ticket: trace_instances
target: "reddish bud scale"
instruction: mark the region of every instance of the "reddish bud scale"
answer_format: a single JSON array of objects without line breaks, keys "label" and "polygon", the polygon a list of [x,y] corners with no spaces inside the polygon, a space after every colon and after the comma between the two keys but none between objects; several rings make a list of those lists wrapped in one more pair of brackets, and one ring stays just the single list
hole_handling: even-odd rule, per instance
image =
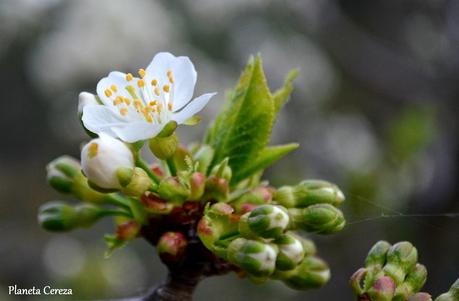
[{"label": "reddish bud scale", "polygon": [[171,220],[175,223],[183,225],[194,223],[195,221],[199,220],[202,215],[202,211],[203,209],[201,204],[197,202],[193,202],[187,201],[180,207],[175,207],[172,211],[169,216]]},{"label": "reddish bud scale", "polygon": [[248,203],[245,203],[241,205],[241,212],[240,212],[242,216],[245,213],[249,212],[256,208],[256,207],[260,205]]},{"label": "reddish bud scale", "polygon": [[164,176],[164,174],[161,168],[158,164],[153,164],[151,168],[152,172],[156,174],[157,176],[162,177]]},{"label": "reddish bud scale", "polygon": [[273,188],[269,187],[258,187],[253,189],[253,193],[254,193],[261,196],[261,197],[265,202],[266,203],[271,203],[272,199],[272,193]]},{"label": "reddish bud scale", "polygon": [[136,221],[132,220],[130,221],[129,221],[119,225],[116,230],[116,235],[119,240],[123,240],[125,241],[134,239],[136,237],[140,230],[140,226]]},{"label": "reddish bud scale", "polygon": [[157,213],[159,214],[163,213],[164,214],[169,213],[172,209],[172,204],[167,202],[163,200],[157,196],[151,193],[147,194],[145,194],[141,196],[141,202],[145,208],[147,212]]},{"label": "reddish bud scale", "polygon": [[204,235],[208,236],[212,235],[213,232],[211,226],[210,228],[209,222],[207,219],[203,218],[203,220],[202,218],[198,224],[197,230],[198,228],[198,233],[200,233],[200,235]]}]

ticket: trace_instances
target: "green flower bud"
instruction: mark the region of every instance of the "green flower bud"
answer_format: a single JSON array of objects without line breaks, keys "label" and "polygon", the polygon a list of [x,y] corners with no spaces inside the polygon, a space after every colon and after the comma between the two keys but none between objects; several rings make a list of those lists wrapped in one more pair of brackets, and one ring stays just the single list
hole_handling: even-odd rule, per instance
[{"label": "green flower bud", "polygon": [[289,217],[286,211],[283,207],[279,206],[269,205],[262,205],[254,209],[249,213],[247,218],[241,219],[240,221],[240,227],[244,227],[246,226],[241,224],[246,223],[249,230],[253,233],[258,236],[265,238],[276,238],[282,235],[286,229],[289,223]]},{"label": "green flower bud", "polygon": [[287,209],[291,220],[290,229],[302,229],[309,232],[314,232],[322,234],[328,234],[341,231],[345,224],[345,220],[341,211],[330,204],[317,204],[301,209],[293,208]]},{"label": "green flower bud", "polygon": [[229,194],[229,185],[228,181],[222,178],[219,178],[215,176],[211,176],[207,178],[206,183],[205,194],[204,198],[208,200],[215,200],[219,202],[225,202],[228,200]]},{"label": "green flower bud", "polygon": [[286,272],[276,272],[276,278],[280,279],[288,286],[294,289],[303,290],[321,287],[327,283],[330,278],[330,271],[327,264],[319,258],[315,257],[305,257],[301,263],[294,269]]},{"label": "green flower bud", "polygon": [[200,201],[204,193],[206,184],[206,178],[204,174],[200,172],[196,172],[191,175],[189,182],[190,186],[190,194],[189,199],[193,201]]},{"label": "green flower bud", "polygon": [[278,252],[274,246],[258,241],[252,240],[248,240],[244,238],[237,238],[228,245],[228,261],[253,275],[259,277],[269,276],[274,272],[277,253]]},{"label": "green flower bud", "polygon": [[276,260],[276,269],[282,271],[290,270],[294,268],[303,260],[305,253],[301,241],[291,234],[284,234],[279,237],[272,242],[277,245],[279,249],[279,253]]},{"label": "green flower bud", "polygon": [[378,266],[382,268],[386,261],[386,256],[391,246],[388,242],[384,241],[378,241],[370,250],[365,261],[365,266],[368,267]]},{"label": "green flower bud", "polygon": [[178,145],[174,154],[173,158],[174,166],[176,167],[177,171],[184,171],[188,170],[189,166],[189,163],[193,163],[192,160],[192,156],[188,149],[181,145]]},{"label": "green flower bud", "polygon": [[349,283],[353,292],[356,296],[360,296],[364,294],[366,288],[361,286],[364,284],[363,280],[366,276],[368,272],[369,271],[365,268],[360,268],[351,276],[350,281]]},{"label": "green flower bud", "polygon": [[214,150],[211,146],[207,145],[201,145],[194,155],[194,161],[199,163],[197,172],[198,171],[204,174],[207,174],[207,171],[213,159],[215,151]]},{"label": "green flower bud", "polygon": [[182,233],[178,232],[165,232],[160,238],[156,247],[159,256],[162,261],[166,264],[175,264],[180,262],[184,259],[185,253],[187,246],[187,239]]},{"label": "green flower bud", "polygon": [[[152,181],[146,172],[140,168],[136,167],[133,169],[131,169],[131,172],[127,172],[127,169],[119,169],[117,173],[119,181],[122,185],[121,191],[125,194],[129,196],[136,196],[136,197],[140,196],[153,187]],[[122,173],[127,175],[126,179],[130,177],[130,181],[128,182],[124,179],[120,178],[121,170],[123,171]]]},{"label": "green flower bud", "polygon": [[90,182],[103,189],[121,189],[122,187],[118,179],[117,170],[120,168],[134,168],[134,157],[129,147],[124,143],[117,139],[111,137],[107,135],[101,134],[99,138],[91,140],[89,143],[84,146],[81,152],[81,163],[83,172]]},{"label": "green flower bud", "polygon": [[248,212],[252,210],[259,205],[267,204],[271,203],[272,199],[272,191],[267,187],[260,186],[255,188],[244,194],[235,201],[231,203],[235,208],[237,212],[244,213]]},{"label": "green flower bud", "polygon": [[345,198],[341,190],[335,185],[325,181],[315,180],[306,180],[295,186],[284,186],[278,189],[274,196],[274,201],[288,208],[304,208],[314,204],[326,203],[337,206],[343,202]]},{"label": "green flower bud", "polygon": [[399,242],[390,248],[387,254],[387,262],[383,269],[384,273],[389,276],[395,281],[396,285],[400,285],[404,280],[406,275],[415,265],[417,261],[417,250],[411,243],[407,242]]},{"label": "green flower bud", "polygon": [[228,158],[225,158],[222,162],[214,166],[210,174],[211,176],[215,176],[219,178],[222,178],[229,182],[231,181],[232,173],[230,166],[228,166]]},{"label": "green flower bud", "polygon": [[81,166],[77,160],[68,156],[62,156],[50,162],[47,166],[47,179],[49,184],[55,189],[61,193],[68,194],[73,194],[77,199],[97,203],[103,202],[107,196],[89,187],[87,179],[81,172]]},{"label": "green flower bud", "polygon": [[299,236],[295,237],[298,239],[299,239],[302,244],[305,254],[304,256],[312,256],[316,254],[317,250],[315,245],[313,241],[309,239]]},{"label": "green flower bud", "polygon": [[435,301],[459,301],[459,279],[455,281],[447,293],[445,293],[436,298]]},{"label": "green flower bud", "polygon": [[167,177],[162,180],[159,185],[158,189],[158,193],[161,198],[171,201],[182,203],[187,200],[190,194],[189,189],[180,183],[176,177]]},{"label": "green flower bud", "polygon": [[96,206],[89,204],[81,204],[75,207],[61,202],[50,202],[40,207],[38,217],[40,225],[45,229],[49,231],[69,231],[78,227],[89,227],[93,224],[100,218],[103,216],[103,210]]},{"label": "green flower bud", "polygon": [[170,158],[175,154],[178,143],[178,138],[174,131],[178,125],[174,122],[169,122],[164,128],[157,136],[149,140],[149,147],[151,151],[157,158],[162,160],[166,160]]},{"label": "green flower bud", "polygon": [[416,264],[414,268],[409,272],[405,279],[403,283],[397,287],[395,297],[396,297],[402,300],[407,300],[408,297],[419,291],[424,285],[426,281],[427,277],[427,270],[424,265],[420,264]]},{"label": "green flower bud", "polygon": [[370,298],[370,300],[375,301],[391,301],[394,295],[396,286],[394,282],[391,278],[386,276],[382,276],[375,281],[372,286],[368,289],[367,294]]},{"label": "green flower bud", "polygon": [[[225,203],[216,203],[206,209],[204,215],[199,222],[197,228],[199,237],[203,243],[208,249],[212,251],[216,251],[215,244],[220,238],[237,231],[238,220],[234,219],[232,213],[234,210],[231,206]],[[224,251],[223,253],[218,253],[217,255],[223,258],[227,257]],[[226,243],[225,246],[226,249]]]},{"label": "green flower bud", "polygon": [[118,240],[127,241],[136,238],[140,230],[141,226],[139,223],[134,220],[129,220],[127,221],[122,223],[117,226],[116,232],[116,236]]}]

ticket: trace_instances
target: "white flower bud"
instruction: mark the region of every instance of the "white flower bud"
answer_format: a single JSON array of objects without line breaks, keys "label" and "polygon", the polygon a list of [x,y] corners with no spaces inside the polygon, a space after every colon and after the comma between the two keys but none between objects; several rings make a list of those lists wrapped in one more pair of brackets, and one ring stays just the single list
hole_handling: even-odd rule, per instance
[{"label": "white flower bud", "polygon": [[88,105],[98,105],[100,104],[96,98],[97,97],[93,94],[88,92],[82,92],[79,94],[78,109],[78,114],[80,114],[80,116],[83,112],[83,108]]},{"label": "white flower bud", "polygon": [[128,146],[124,143],[107,135],[101,134],[99,138],[94,139],[84,146],[81,153],[81,161],[82,169],[89,181],[102,188],[109,189],[121,189],[122,187],[117,176],[117,170],[120,168],[134,168],[134,157]]}]

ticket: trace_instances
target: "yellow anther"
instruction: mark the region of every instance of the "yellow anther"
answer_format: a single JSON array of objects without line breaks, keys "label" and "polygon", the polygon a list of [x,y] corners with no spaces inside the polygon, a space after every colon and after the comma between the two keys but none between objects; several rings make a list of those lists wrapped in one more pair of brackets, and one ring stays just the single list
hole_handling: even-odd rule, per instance
[{"label": "yellow anther", "polygon": [[123,98],[121,96],[117,96],[115,100],[114,99],[113,103],[115,106],[121,104],[123,102]]},{"label": "yellow anther", "polygon": [[112,95],[112,91],[108,89],[107,88],[104,92],[107,97],[111,97]]},{"label": "yellow anther", "polygon": [[125,116],[128,112],[127,108],[121,108],[120,110],[120,114],[123,116]]},{"label": "yellow anther", "polygon": [[111,89],[113,92],[117,92],[117,86],[113,84],[112,86],[111,84]]},{"label": "yellow anther", "polygon": [[154,78],[151,82],[152,87],[153,86],[156,86],[158,83],[159,82],[155,79]]},{"label": "yellow anther", "polygon": [[147,122],[152,123],[153,121],[152,117],[149,115],[145,116],[145,117],[147,121]]},{"label": "yellow anther", "polygon": [[126,74],[126,77],[125,77],[127,81],[131,81],[133,79],[133,75],[130,73]]},{"label": "yellow anther", "polygon": [[170,77],[172,74],[172,70],[169,69],[167,72],[167,76]]},{"label": "yellow anther", "polygon": [[131,100],[128,98],[126,97],[123,99],[125,104],[128,106],[131,104]]},{"label": "yellow anther", "polygon": [[154,90],[155,95],[158,96],[160,95],[160,91],[159,88],[156,87]]},{"label": "yellow anther", "polygon": [[169,111],[172,111],[173,105],[170,101],[168,104],[168,107]]},{"label": "yellow anther", "polygon": [[139,79],[137,82],[138,87],[141,88],[145,86],[144,80],[143,79]]},{"label": "yellow anther", "polygon": [[96,143],[91,143],[88,148],[88,156],[89,158],[93,158],[97,155],[98,151],[98,144]]},{"label": "yellow anther", "polygon": [[170,76],[168,76],[169,81],[172,85],[174,83],[174,79],[171,74]]},{"label": "yellow anther", "polygon": [[142,106],[142,102],[138,99],[134,99],[134,106],[137,107],[141,107]]},{"label": "yellow anther", "polygon": [[150,102],[149,101],[149,106],[155,106],[157,103],[157,101],[155,100]]},{"label": "yellow anther", "polygon": [[170,90],[170,86],[168,85],[164,85],[163,88],[164,92],[168,93]]},{"label": "yellow anther", "polygon": [[141,75],[139,76],[143,78],[144,77],[146,73],[144,69],[143,70],[142,68],[138,70],[138,74]]}]

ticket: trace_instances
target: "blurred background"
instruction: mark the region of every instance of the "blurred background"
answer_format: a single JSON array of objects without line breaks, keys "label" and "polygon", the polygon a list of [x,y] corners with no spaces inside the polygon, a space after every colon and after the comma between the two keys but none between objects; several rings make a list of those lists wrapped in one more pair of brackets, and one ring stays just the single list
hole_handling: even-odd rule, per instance
[{"label": "blurred background", "polygon": [[203,122],[198,126],[180,130],[182,142],[189,142],[201,138],[206,127],[221,108],[226,89],[232,87],[250,54],[261,53],[270,85],[274,89],[280,86],[288,69],[299,67],[301,73],[290,101],[282,112],[273,134],[272,143],[300,142],[301,147],[269,170],[265,177],[275,185],[294,183],[306,178],[321,178],[337,183],[348,197],[343,208],[349,225],[341,232],[331,236],[312,238],[317,242],[319,253],[331,266],[332,279],[323,289],[304,292],[294,291],[278,283],[254,285],[233,275],[206,279],[197,289],[195,300],[353,300],[347,282],[351,274],[362,265],[366,252],[379,239],[391,241],[410,240],[418,248],[421,262],[428,267],[429,275],[425,290],[435,295],[445,291],[459,275],[459,218],[447,213],[459,212],[458,181],[459,13],[459,2],[451,0],[357,1],[272,0],[230,1],[196,0],[130,1],[0,0],[0,123],[2,132],[0,162],[0,301],[23,300],[6,294],[8,285],[30,288],[46,285],[73,289],[74,295],[63,300],[84,300],[125,297],[139,294],[165,277],[165,269],[157,259],[154,248],[139,240],[105,260],[102,235],[114,230],[109,220],[89,230],[80,230],[67,234],[51,234],[41,230],[36,221],[37,208],[45,202],[61,197],[45,183],[45,165],[63,153],[78,157],[80,144],[87,139],[76,118],[77,94],[83,90],[94,92],[98,80],[112,70],[131,72],[147,65],[157,51],[166,51],[191,57],[198,72],[197,94],[210,91],[220,92],[203,112]]}]

